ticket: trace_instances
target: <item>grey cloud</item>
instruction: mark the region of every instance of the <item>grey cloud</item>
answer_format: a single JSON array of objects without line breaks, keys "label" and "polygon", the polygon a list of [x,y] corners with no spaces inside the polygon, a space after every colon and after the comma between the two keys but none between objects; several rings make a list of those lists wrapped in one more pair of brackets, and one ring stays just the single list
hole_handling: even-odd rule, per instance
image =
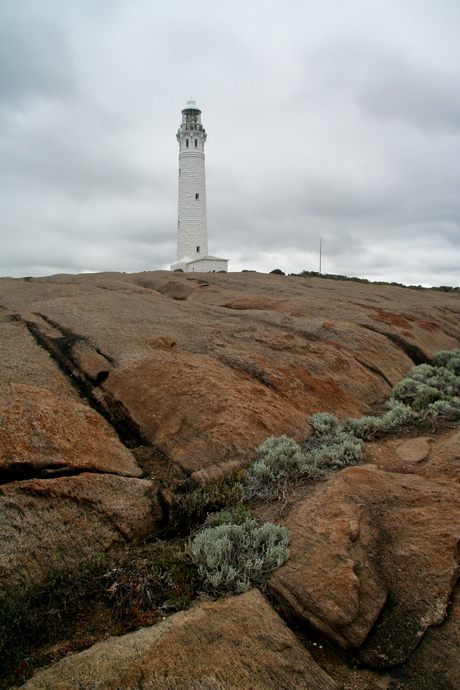
[{"label": "grey cloud", "polygon": [[0,35],[2,75],[1,101],[11,107],[21,106],[30,98],[57,98],[66,97],[76,89],[76,74],[75,67],[63,28],[56,22],[43,19],[26,20],[13,16],[5,16],[0,24]]},{"label": "grey cloud", "polygon": [[400,119],[424,130],[458,130],[460,126],[460,94],[458,76],[455,78],[431,67],[411,65],[401,58],[387,59],[369,64],[355,98],[365,114],[384,120]]},{"label": "grey cloud", "polygon": [[[43,274],[60,271],[153,269],[168,266],[175,258],[177,211],[177,149],[175,135],[186,100],[193,97],[201,108],[208,137],[206,160],[209,248],[212,253],[231,258],[230,270],[317,270],[319,241],[322,237],[324,271],[411,282],[459,283],[452,264],[459,238],[457,98],[451,87],[456,67],[446,58],[453,34],[448,3],[409,5],[401,12],[405,21],[415,13],[417,21],[403,32],[396,2],[393,6],[394,20],[380,25],[377,17],[388,13],[388,0],[351,0],[350,8],[339,9],[335,0],[313,4],[289,0],[282,6],[260,0],[217,3],[203,0],[199,15],[183,0],[67,0],[4,0],[11,27],[8,49],[8,105],[3,106],[3,206],[0,274]],[[436,35],[430,35],[430,17],[436,18]]]}]

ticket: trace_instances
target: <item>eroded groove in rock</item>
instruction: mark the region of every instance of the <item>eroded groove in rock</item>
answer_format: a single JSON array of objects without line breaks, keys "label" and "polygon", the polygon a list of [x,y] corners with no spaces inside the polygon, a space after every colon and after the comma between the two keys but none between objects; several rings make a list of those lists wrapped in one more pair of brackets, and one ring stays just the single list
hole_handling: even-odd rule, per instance
[{"label": "eroded groove in rock", "polygon": [[49,319],[44,319],[54,328],[65,334],[59,338],[52,338],[43,332],[37,324],[25,319],[21,319],[34,337],[39,346],[43,347],[57,363],[62,371],[68,376],[71,382],[81,395],[88,401],[91,406],[107,420],[116,431],[121,441],[129,448],[134,448],[141,445],[150,445],[149,440],[145,438],[137,424],[131,418],[122,404],[115,401],[102,393],[98,385],[108,377],[108,372],[100,372],[99,379],[94,382],[72,361],[72,349],[75,344],[86,340],[80,336],[74,334]]},{"label": "eroded groove in rock", "polygon": [[358,324],[362,327],[384,336],[393,342],[413,361],[414,365],[427,364],[431,364],[432,360],[416,345],[409,343],[400,336],[390,332],[382,331],[368,324]]},{"label": "eroded groove in rock", "polygon": [[381,377],[390,387],[392,389],[393,389],[393,385],[381,370],[368,364],[357,357],[355,357],[355,360],[365,368]]},{"label": "eroded groove in rock", "polygon": [[233,370],[247,375],[256,380],[266,387],[282,395],[276,386],[270,381],[267,378],[265,370],[253,363],[247,364],[247,363],[220,356],[218,359]]},{"label": "eroded groove in rock", "polygon": [[[53,466],[37,468],[36,466],[19,463],[6,469],[0,469],[0,485],[18,481],[24,481],[32,479],[54,479],[62,477],[72,477],[77,476],[85,472],[88,473],[88,469],[78,469],[66,467],[57,468]],[[96,469],[91,469],[90,474],[105,474],[107,473]]]}]

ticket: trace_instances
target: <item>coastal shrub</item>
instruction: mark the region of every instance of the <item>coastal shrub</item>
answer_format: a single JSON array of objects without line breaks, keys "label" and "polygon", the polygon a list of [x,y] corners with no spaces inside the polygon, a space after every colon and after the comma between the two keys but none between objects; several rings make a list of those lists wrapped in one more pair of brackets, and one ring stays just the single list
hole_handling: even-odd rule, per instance
[{"label": "coastal shrub", "polygon": [[354,436],[352,431],[346,429],[333,414],[319,413],[309,418],[309,423],[314,427],[314,435],[306,439],[302,449],[294,440],[284,435],[278,438],[270,437],[256,450],[256,458],[245,471],[242,478],[243,495],[246,499],[269,500],[284,496],[288,482],[318,478],[325,470],[333,470],[361,463],[362,457],[363,441]]},{"label": "coastal shrub", "polygon": [[392,398],[386,404],[388,411],[381,417],[366,416],[361,418],[348,418],[344,423],[344,427],[352,432],[356,438],[367,439],[371,438],[376,434],[386,434],[395,432],[399,430],[404,426],[411,423],[417,416],[412,409],[412,408],[399,401]]},{"label": "coastal shrub", "polygon": [[460,419],[460,397],[454,397],[448,400],[439,400],[429,405],[427,414],[436,418],[440,418],[452,421]]},{"label": "coastal shrub", "polygon": [[412,407],[416,411],[427,409],[430,405],[438,400],[448,400],[453,397],[460,397],[460,350],[456,349],[450,351],[440,351],[434,356],[433,365],[423,364],[414,367],[398,385],[392,390],[392,397]]},{"label": "coastal shrub", "polygon": [[251,586],[258,586],[264,590],[269,573],[284,563],[289,556],[288,544],[290,538],[287,529],[268,522],[258,526],[256,520],[251,519],[239,524],[226,523],[204,529],[189,542],[188,550],[192,563],[197,567],[202,593],[213,596],[225,596],[246,592]]},{"label": "coastal shrub", "polygon": [[302,453],[307,462],[315,466],[317,470],[332,469],[339,469],[347,466],[359,464],[362,460],[363,441],[355,436],[352,431],[348,429],[333,415],[329,413],[318,413],[308,419],[314,430],[314,435],[306,439]]},{"label": "coastal shrub", "polygon": [[266,500],[281,497],[288,481],[302,477],[310,478],[315,475],[316,469],[314,462],[304,456],[300,447],[293,439],[283,434],[280,438],[269,437],[256,451],[257,457],[245,471],[242,479],[243,493],[246,499]]},{"label": "coastal shrub", "polygon": [[344,423],[344,427],[349,430],[357,437],[364,439],[372,438],[376,434],[383,434],[395,432],[408,425],[415,423],[422,423],[430,419],[434,422],[439,419],[452,421],[460,418],[460,350],[456,349],[450,351],[441,351],[435,354],[432,365],[424,364],[413,367],[402,381],[395,386],[389,399],[386,403],[388,410],[382,417],[374,417],[368,416],[358,419],[347,419]]},{"label": "coastal shrub", "polygon": [[170,510],[170,515],[167,531],[173,533],[188,531],[195,526],[203,524],[210,514],[239,505],[242,497],[242,490],[238,472],[232,472],[231,474],[215,482],[203,483],[191,491],[184,491],[176,495],[176,499]]}]

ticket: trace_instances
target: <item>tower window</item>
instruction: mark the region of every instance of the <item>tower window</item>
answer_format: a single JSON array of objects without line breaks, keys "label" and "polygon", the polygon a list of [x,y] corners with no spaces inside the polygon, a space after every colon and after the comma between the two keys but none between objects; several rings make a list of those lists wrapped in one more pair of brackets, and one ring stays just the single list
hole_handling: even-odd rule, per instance
[{"label": "tower window", "polygon": [[186,139],[186,147],[189,147],[189,139]]},{"label": "tower window", "polygon": [[195,199],[198,200],[199,198],[199,193],[196,193],[195,195]]},{"label": "tower window", "polygon": [[199,147],[198,146],[198,141],[199,140],[195,139],[195,148]]},{"label": "tower window", "polygon": [[196,252],[199,253],[200,251],[200,246],[197,246],[196,248]]}]

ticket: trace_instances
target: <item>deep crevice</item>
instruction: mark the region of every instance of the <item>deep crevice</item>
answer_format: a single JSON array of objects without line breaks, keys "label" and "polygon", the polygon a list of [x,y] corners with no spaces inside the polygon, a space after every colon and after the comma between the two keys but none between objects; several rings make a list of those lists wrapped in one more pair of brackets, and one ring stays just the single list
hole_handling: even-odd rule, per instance
[{"label": "deep crevice", "polygon": [[382,331],[368,324],[358,324],[362,327],[386,337],[397,345],[412,361],[414,365],[427,364],[432,364],[432,360],[416,345],[409,343],[400,336],[390,332]]},{"label": "deep crevice", "polygon": [[33,479],[53,479],[57,478],[77,476],[83,473],[100,474],[112,474],[114,473],[100,471],[94,468],[71,468],[62,466],[53,468],[53,466],[43,467],[40,468],[26,463],[16,463],[7,468],[0,468],[0,485],[7,484],[18,481],[25,481]]},{"label": "deep crevice", "polygon": [[383,379],[390,387],[392,389],[394,388],[393,384],[389,381],[383,372],[377,368],[370,365],[363,361],[357,357],[355,357],[355,360],[364,367],[370,371],[374,373]]},{"label": "deep crevice", "polygon": [[72,349],[76,342],[86,340],[82,337],[75,335],[68,329],[61,327],[50,319],[45,319],[52,327],[65,334],[61,337],[53,338],[45,334],[36,323],[22,319],[39,346],[46,350],[56,362],[63,373],[67,376],[80,395],[100,414],[108,421],[115,430],[123,444],[131,449],[141,445],[150,445],[150,441],[145,437],[139,427],[131,418],[122,403],[116,401],[109,395],[101,391],[98,384],[108,377],[109,372],[104,371],[99,374],[100,381],[95,383],[72,361]]}]

